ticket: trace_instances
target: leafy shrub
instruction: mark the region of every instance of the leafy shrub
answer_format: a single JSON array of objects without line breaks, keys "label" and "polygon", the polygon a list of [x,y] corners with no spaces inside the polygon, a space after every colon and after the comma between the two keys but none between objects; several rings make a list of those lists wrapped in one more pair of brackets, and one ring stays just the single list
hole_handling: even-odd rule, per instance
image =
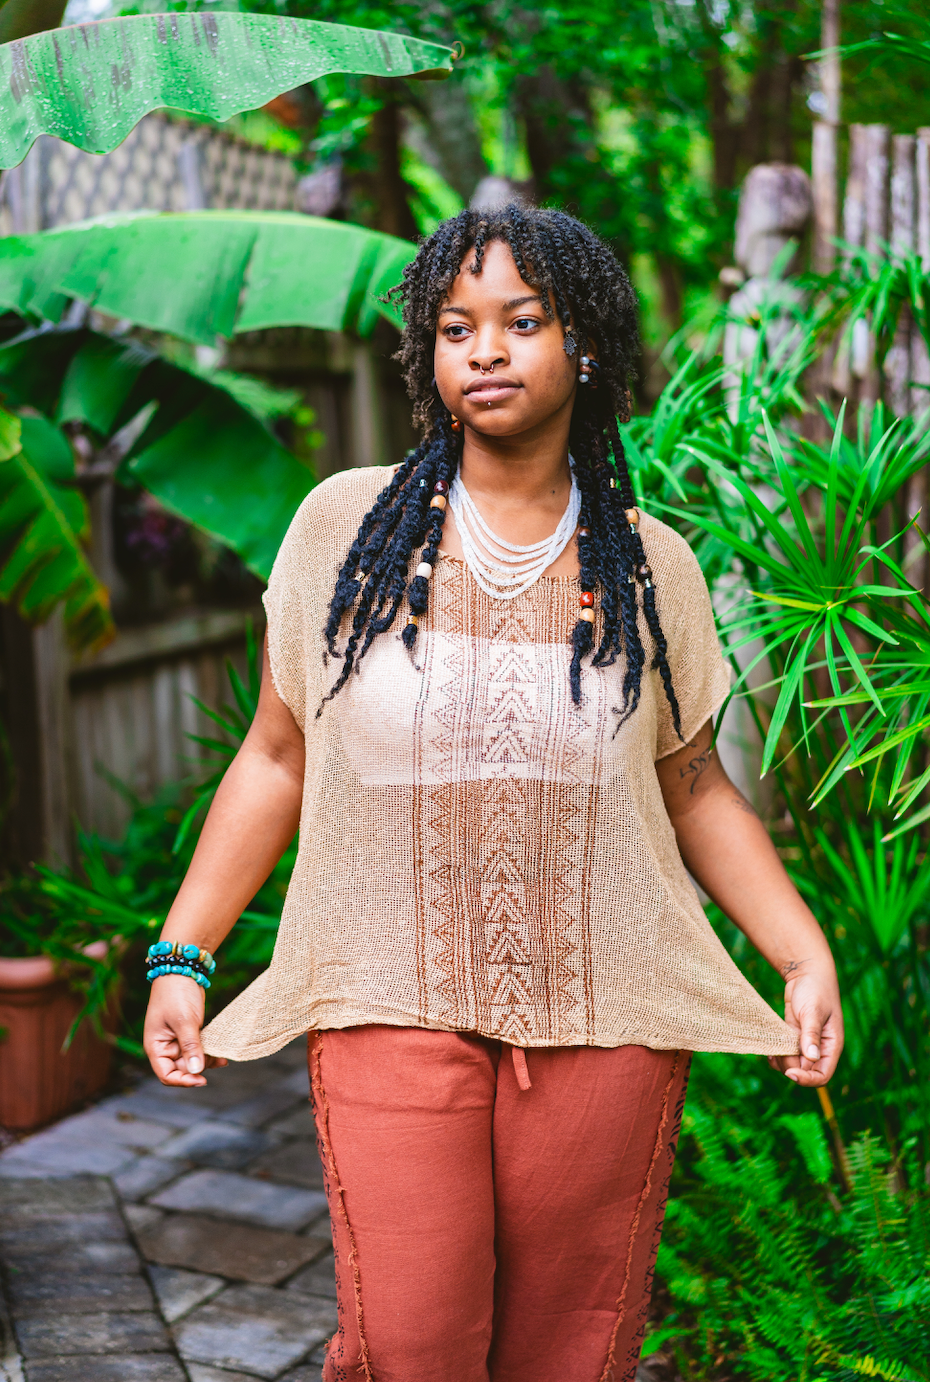
[{"label": "leafy shrub", "polygon": [[[198,701],[199,708],[223,731],[224,738],[196,737],[213,758],[206,777],[193,784],[171,784],[151,802],[143,802],[118,783],[111,784],[129,798],[133,811],[123,839],[112,842],[94,834],[80,833],[78,869],[58,873],[40,866],[32,876],[7,880],[0,891],[6,954],[46,954],[68,967],[70,982],[85,998],[68,1040],[86,1017],[100,1030],[100,1018],[120,985],[123,1020],[121,1033],[108,1038],[133,1055],[142,1055],[140,1036],[148,990],[144,975],[143,953],[160,930],[192,858],[198,833],[192,826],[205,812],[254,715],[259,689],[259,653],[251,628],[247,633],[248,680],[244,683],[229,661],[226,668],[234,703],[213,711]],[[297,843],[291,845],[227,939],[207,997],[209,1007],[228,1000],[269,964]],[[97,961],[84,954],[85,946],[102,938],[112,943],[106,959]]]}]

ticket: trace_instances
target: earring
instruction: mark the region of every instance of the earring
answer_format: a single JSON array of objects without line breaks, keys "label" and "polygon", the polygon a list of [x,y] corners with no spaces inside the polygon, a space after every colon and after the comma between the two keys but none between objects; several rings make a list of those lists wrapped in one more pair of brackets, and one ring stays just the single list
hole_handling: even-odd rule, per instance
[{"label": "earring", "polygon": [[462,432],[462,423],[455,415],[451,415],[451,430],[456,433]]},{"label": "earring", "polygon": [[596,361],[585,355],[580,358],[579,379],[579,384],[587,384],[590,382],[593,388],[597,388],[597,381],[596,374],[599,368]]}]

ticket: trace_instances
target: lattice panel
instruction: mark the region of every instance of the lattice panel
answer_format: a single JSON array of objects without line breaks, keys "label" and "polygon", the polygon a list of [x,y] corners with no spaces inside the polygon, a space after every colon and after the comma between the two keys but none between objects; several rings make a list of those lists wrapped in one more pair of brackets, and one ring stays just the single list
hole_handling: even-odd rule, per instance
[{"label": "lattice panel", "polygon": [[0,233],[19,233],[68,224],[98,216],[134,210],[175,211],[205,208],[293,210],[297,176],[287,157],[258,149],[208,127],[170,120],[157,113],[145,117],[117,149],[104,156],[91,155],[59,140],[43,136],[17,170],[11,170],[20,194],[14,199],[7,174],[0,188]]},{"label": "lattice panel", "polygon": [[217,208],[240,208],[270,210],[293,210],[297,176],[288,158],[250,147],[235,141],[212,135],[200,143],[200,171],[206,205]]},{"label": "lattice panel", "polygon": [[150,116],[139,123],[123,143],[110,154],[102,156],[89,154],[59,140],[45,139],[39,151],[43,165],[40,183],[42,227],[57,226],[115,212],[140,210],[179,211],[186,209],[187,200],[178,160],[179,151],[186,131],[156,116]]}]

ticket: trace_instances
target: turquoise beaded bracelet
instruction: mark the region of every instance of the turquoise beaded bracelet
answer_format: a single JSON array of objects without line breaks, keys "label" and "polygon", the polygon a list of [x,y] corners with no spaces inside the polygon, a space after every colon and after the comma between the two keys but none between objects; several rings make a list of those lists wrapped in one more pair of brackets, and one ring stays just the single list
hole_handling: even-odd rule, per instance
[{"label": "turquoise beaded bracelet", "polygon": [[194,979],[203,988],[210,988],[209,976],[216,970],[215,961],[209,952],[192,944],[162,941],[149,946],[146,959],[148,982],[163,975],[177,974]]},{"label": "turquoise beaded bracelet", "polygon": [[165,975],[179,975],[192,978],[200,986],[205,989],[210,987],[210,980],[203,974],[188,966],[178,965],[161,965],[148,969],[146,977],[150,983],[156,978]]}]

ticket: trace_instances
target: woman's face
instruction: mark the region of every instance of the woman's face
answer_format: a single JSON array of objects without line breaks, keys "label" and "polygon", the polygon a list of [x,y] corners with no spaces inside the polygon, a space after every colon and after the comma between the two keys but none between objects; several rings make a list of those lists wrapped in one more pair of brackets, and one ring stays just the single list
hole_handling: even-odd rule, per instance
[{"label": "woman's face", "polygon": [[481,274],[471,274],[465,265],[474,261],[470,253],[454,282],[438,316],[434,363],[437,388],[446,407],[476,433],[489,437],[511,437],[543,427],[558,415],[571,415],[577,384],[577,358],[565,354],[563,329],[557,320],[546,315],[539,292],[526,284],[520,276],[508,245],[494,240],[485,247]]}]

